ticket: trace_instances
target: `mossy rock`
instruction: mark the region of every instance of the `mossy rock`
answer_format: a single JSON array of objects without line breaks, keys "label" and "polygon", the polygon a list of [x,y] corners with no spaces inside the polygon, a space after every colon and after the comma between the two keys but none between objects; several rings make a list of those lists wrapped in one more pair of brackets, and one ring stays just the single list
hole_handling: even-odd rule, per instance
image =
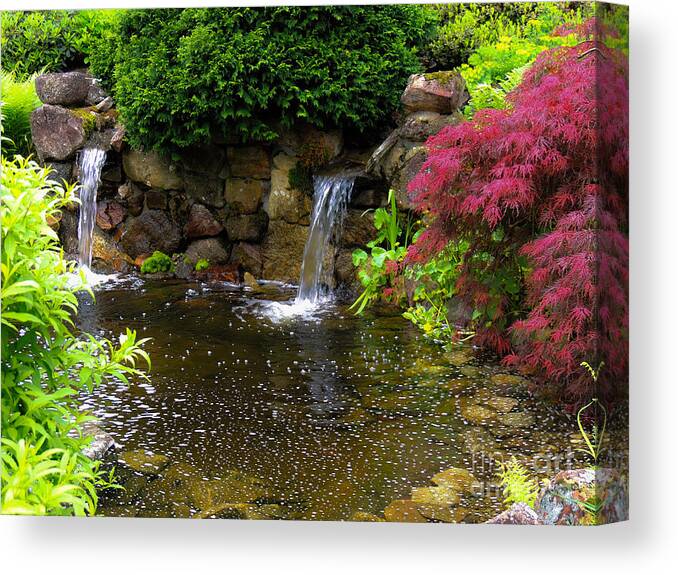
[{"label": "mossy rock", "polygon": [[448,487],[456,491],[463,493],[473,493],[475,484],[477,483],[477,479],[467,470],[462,468],[453,467],[435,474],[432,478],[432,482],[438,486]]},{"label": "mossy rock", "polygon": [[461,408],[460,412],[462,417],[473,424],[486,425],[490,424],[492,421],[496,420],[497,415],[496,411],[468,401],[463,401],[461,404]]},{"label": "mossy rock", "polygon": [[131,469],[140,473],[151,475],[158,475],[169,463],[169,459],[166,455],[152,453],[143,449],[121,452],[119,459],[121,462]]},{"label": "mossy rock", "polygon": [[361,522],[385,522],[385,519],[371,513],[362,511],[356,511],[351,517],[350,521]]},{"label": "mossy rock", "polygon": [[429,521],[419,512],[417,503],[411,500],[395,500],[388,505],[384,511],[384,517],[387,522],[425,523]]},{"label": "mossy rock", "polygon": [[457,505],[460,501],[460,496],[458,491],[449,485],[441,485],[433,487],[417,487],[412,489],[411,499],[416,503],[431,505]]},{"label": "mossy rock", "polygon": [[492,398],[487,401],[487,405],[493,409],[500,413],[507,413],[512,411],[519,403],[517,399],[509,397],[504,397],[498,396]]},{"label": "mossy rock", "polygon": [[421,504],[416,506],[420,514],[430,521],[442,523],[461,523],[468,513],[466,509],[459,507],[452,507],[445,505],[439,505]]},{"label": "mossy rock", "polygon": [[510,427],[523,428],[531,427],[534,423],[535,419],[531,413],[524,411],[507,413],[500,416],[499,420],[501,423]]}]

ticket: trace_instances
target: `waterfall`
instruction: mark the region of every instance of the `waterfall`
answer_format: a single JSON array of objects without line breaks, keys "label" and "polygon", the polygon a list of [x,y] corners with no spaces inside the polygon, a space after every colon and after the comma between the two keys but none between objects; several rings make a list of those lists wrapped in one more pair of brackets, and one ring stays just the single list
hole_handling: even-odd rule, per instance
[{"label": "waterfall", "polygon": [[327,289],[323,280],[333,271],[333,258],[327,258],[331,240],[340,232],[354,183],[354,177],[336,175],[332,176],[318,176],[314,178],[314,203],[311,219],[309,234],[304,250],[298,294],[295,302],[315,304],[327,294]]},{"label": "waterfall", "polygon": [[81,151],[78,162],[79,168],[80,192],[80,204],[78,228],[79,256],[79,265],[87,269],[91,268],[92,256],[93,230],[95,226],[97,193],[101,173],[106,157],[106,152],[98,148],[86,148]]}]

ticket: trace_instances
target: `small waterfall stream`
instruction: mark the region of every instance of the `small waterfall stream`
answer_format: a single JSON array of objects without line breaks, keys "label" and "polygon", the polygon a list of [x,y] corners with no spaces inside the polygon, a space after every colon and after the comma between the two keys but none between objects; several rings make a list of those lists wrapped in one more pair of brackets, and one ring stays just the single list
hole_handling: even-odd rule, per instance
[{"label": "small waterfall stream", "polygon": [[92,261],[93,232],[96,218],[96,209],[97,193],[101,173],[106,157],[106,151],[99,148],[86,148],[81,151],[78,162],[79,166],[80,194],[80,205],[78,227],[79,257],[79,266],[90,269]]},{"label": "small waterfall stream", "polygon": [[327,256],[330,243],[337,235],[341,228],[354,183],[354,177],[343,175],[314,177],[314,203],[311,219],[309,235],[305,246],[296,303],[315,304],[327,295],[327,288],[324,279],[334,270],[328,268]]}]

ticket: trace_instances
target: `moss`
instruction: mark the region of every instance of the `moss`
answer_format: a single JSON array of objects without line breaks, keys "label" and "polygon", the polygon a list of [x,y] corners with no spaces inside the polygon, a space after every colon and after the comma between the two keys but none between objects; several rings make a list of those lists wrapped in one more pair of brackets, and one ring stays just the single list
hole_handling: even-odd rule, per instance
[{"label": "moss", "polygon": [[298,162],[288,173],[288,182],[290,187],[300,191],[308,195],[313,195],[313,182],[311,169],[300,162]]},{"label": "moss", "polygon": [[141,267],[141,273],[153,273],[173,271],[173,263],[170,257],[162,252],[156,251],[144,261]]},{"label": "moss", "polygon": [[454,81],[457,76],[457,71],[438,71],[424,74],[424,78],[429,81],[436,81],[442,85],[445,85]]},{"label": "moss", "polygon": [[210,264],[208,259],[204,258],[200,258],[196,263],[195,266],[195,270],[196,272],[200,272],[205,270],[209,268]]},{"label": "moss", "polygon": [[77,108],[69,110],[72,114],[82,120],[82,125],[86,135],[89,135],[96,127],[96,115],[97,114],[93,113],[91,106],[86,108]]}]

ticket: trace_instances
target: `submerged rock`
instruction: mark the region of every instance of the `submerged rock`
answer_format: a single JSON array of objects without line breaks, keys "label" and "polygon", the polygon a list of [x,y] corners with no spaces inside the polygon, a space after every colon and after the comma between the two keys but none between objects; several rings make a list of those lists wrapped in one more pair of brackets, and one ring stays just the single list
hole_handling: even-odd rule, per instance
[{"label": "submerged rock", "polygon": [[417,509],[422,516],[434,522],[451,523],[461,523],[468,513],[466,509],[459,507],[452,507],[445,505],[419,504],[421,505],[417,505]]},{"label": "submerged rock", "polygon": [[395,500],[388,505],[384,511],[385,521],[392,522],[426,523],[427,519],[419,512],[417,503],[411,500]]},{"label": "submerged rock", "polygon": [[361,511],[356,511],[351,517],[350,521],[361,522],[383,522],[386,520],[372,513]]},{"label": "submerged rock", "polygon": [[511,411],[518,405],[519,401],[515,398],[498,396],[490,398],[487,402],[487,405],[493,409],[500,413],[507,413]]},{"label": "submerged rock", "polygon": [[444,484],[433,487],[419,487],[413,488],[411,497],[412,501],[416,503],[436,505],[457,505],[460,500],[460,496],[457,490],[452,486],[448,484]]},{"label": "submerged rock", "polygon": [[136,449],[138,450],[126,451],[120,454],[119,460],[131,469],[140,473],[152,475],[156,475],[162,471],[169,463],[169,459],[166,455],[152,453],[143,449]]},{"label": "submerged rock", "polygon": [[467,469],[453,467],[435,474],[432,478],[432,482],[439,486],[448,487],[459,492],[466,493],[474,493],[477,480]]},{"label": "submerged rock", "polygon": [[531,413],[524,411],[518,412],[507,413],[499,416],[499,421],[506,426],[517,428],[524,428],[531,427],[534,422],[534,417]]},{"label": "submerged rock", "polygon": [[495,411],[477,404],[464,401],[462,403],[460,412],[462,417],[470,422],[475,424],[486,425],[496,419],[497,414]]}]

